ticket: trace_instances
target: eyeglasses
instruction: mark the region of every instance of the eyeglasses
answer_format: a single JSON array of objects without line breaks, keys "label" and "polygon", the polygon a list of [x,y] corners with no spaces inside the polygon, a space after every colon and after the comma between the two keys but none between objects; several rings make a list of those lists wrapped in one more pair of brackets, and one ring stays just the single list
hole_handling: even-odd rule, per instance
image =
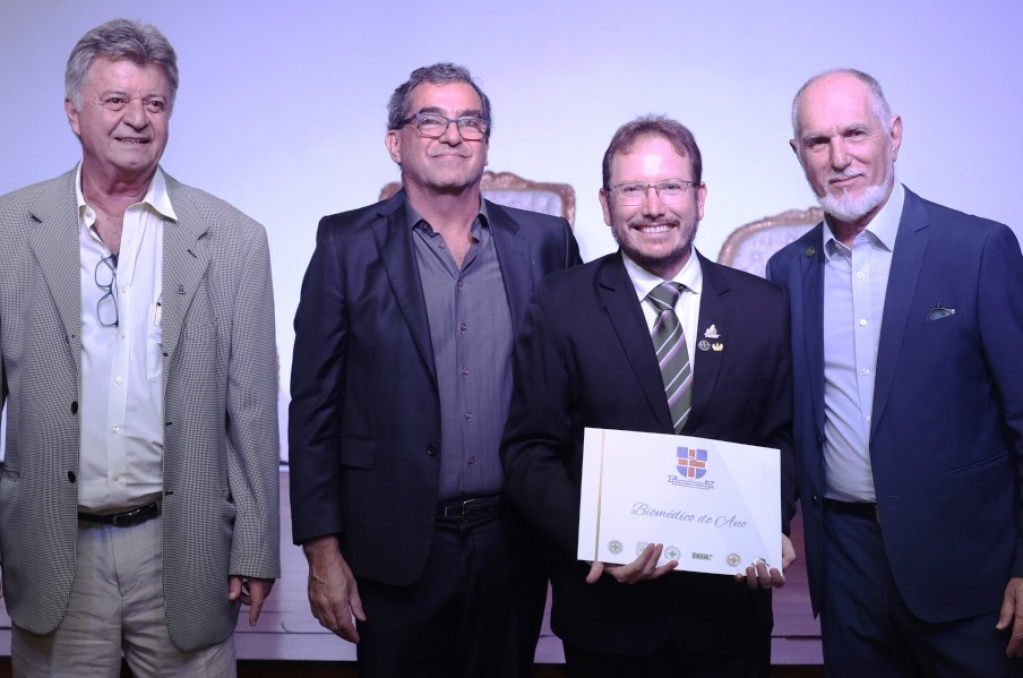
[{"label": "eyeglasses", "polygon": [[472,141],[483,139],[488,131],[489,122],[480,118],[470,117],[452,119],[433,113],[418,113],[402,121],[402,126],[410,124],[416,127],[421,136],[428,138],[439,138],[445,134],[450,124],[454,123],[463,140]]},{"label": "eyeglasses", "polygon": [[112,254],[103,258],[97,263],[94,273],[95,282],[100,289],[105,291],[97,303],[97,316],[102,327],[118,327],[119,323],[116,294],[116,277],[117,255]]},{"label": "eyeglasses", "polygon": [[637,206],[642,204],[651,188],[655,190],[658,197],[665,204],[675,204],[681,202],[687,190],[699,183],[695,181],[676,179],[669,179],[654,184],[644,183],[624,183],[609,187],[617,196],[619,204],[627,206]]}]

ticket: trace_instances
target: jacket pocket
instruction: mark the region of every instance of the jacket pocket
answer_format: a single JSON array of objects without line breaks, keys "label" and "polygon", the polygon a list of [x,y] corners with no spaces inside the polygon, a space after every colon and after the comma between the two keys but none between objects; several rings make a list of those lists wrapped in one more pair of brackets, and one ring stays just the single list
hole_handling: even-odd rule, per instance
[{"label": "jacket pocket", "polygon": [[375,463],[377,439],[368,438],[342,436],[340,447],[340,462],[342,466],[361,469],[372,469]]}]

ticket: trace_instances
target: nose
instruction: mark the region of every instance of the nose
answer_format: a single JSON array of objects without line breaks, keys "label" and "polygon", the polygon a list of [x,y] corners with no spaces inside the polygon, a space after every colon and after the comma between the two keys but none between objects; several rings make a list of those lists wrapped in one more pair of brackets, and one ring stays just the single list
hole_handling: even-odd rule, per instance
[{"label": "nose", "polygon": [[843,170],[850,164],[849,155],[842,139],[837,139],[832,142],[830,148],[830,161],[832,168],[839,170]]},{"label": "nose", "polygon": [[148,116],[146,111],[144,102],[140,99],[133,99],[125,106],[124,111],[123,120],[134,129],[143,129],[148,126]]},{"label": "nose", "polygon": [[642,212],[644,216],[661,216],[664,212],[664,206],[655,187],[651,185],[647,187],[642,206]]},{"label": "nose", "polygon": [[444,132],[440,138],[443,142],[452,145],[459,145],[463,140],[456,120],[449,120]]}]

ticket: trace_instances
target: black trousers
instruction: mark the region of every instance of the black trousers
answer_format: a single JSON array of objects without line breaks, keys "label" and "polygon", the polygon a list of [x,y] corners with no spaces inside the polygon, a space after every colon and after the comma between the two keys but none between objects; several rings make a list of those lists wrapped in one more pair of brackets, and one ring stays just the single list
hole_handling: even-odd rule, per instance
[{"label": "black trousers", "polygon": [[412,676],[419,678],[486,677],[522,678],[530,676],[546,593],[546,581],[522,535],[520,523],[507,507],[499,515],[463,522],[458,518],[438,518],[428,561],[422,579],[408,587],[385,586],[365,578],[357,580],[367,621],[359,624],[358,667],[360,678],[386,678]]}]

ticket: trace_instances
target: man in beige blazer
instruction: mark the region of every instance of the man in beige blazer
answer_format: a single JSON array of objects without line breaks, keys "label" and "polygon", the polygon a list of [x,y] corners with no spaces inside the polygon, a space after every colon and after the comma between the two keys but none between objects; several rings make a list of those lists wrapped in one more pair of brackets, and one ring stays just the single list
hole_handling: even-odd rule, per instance
[{"label": "man in beige blazer", "polygon": [[117,19],[91,30],[77,43],[68,62],[66,112],[83,150],[82,163],[65,175],[0,197],[0,381],[8,412],[6,458],[0,472],[0,554],[7,607],[13,621],[12,658],[16,675],[119,675],[122,650],[135,675],[235,675],[232,635],[240,602],[250,602],[253,625],[279,571],[277,439],[274,312],[267,240],[264,228],[219,199],[179,183],[159,169],[178,80],[174,50],[155,27]]}]

